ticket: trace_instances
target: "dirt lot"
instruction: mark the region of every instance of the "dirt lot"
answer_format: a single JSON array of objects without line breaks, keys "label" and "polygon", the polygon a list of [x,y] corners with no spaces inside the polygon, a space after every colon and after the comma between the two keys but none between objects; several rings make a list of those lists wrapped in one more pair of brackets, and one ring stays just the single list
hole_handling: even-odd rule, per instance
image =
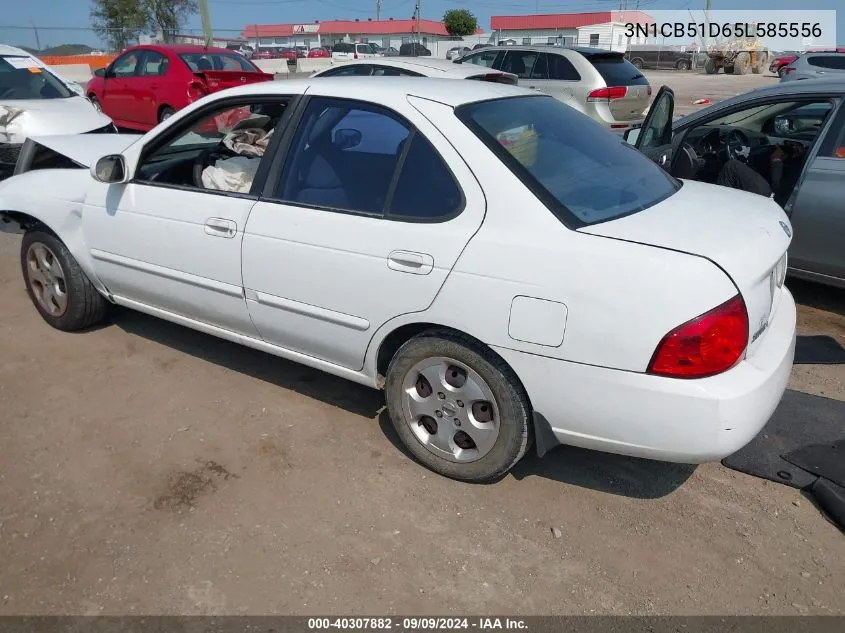
[{"label": "dirt lot", "polygon": [[[383,415],[380,394],[275,358],[134,313],[116,310],[111,324],[91,332],[65,335],[45,325],[26,299],[18,266],[19,236],[0,233],[0,564],[0,614],[429,613],[587,614],[592,613],[845,613],[841,592],[845,577],[845,538],[796,490],[743,476],[713,464],[692,468],[560,448],[541,460],[529,458],[500,483],[487,486],[464,485],[432,475],[400,451]],[[801,302],[801,331],[833,333],[845,343],[845,295],[803,284],[793,284]],[[805,367],[795,373],[794,386],[845,400],[845,367]]]},{"label": "dirt lot", "polygon": [[676,99],[675,108],[675,115],[689,114],[707,106],[704,105],[693,105],[692,101],[708,98],[714,103],[757,88],[774,85],[778,82],[777,77],[770,75],[726,75],[722,73],[711,75],[707,75],[702,72],[643,71],[652,86],[655,97],[661,85],[667,85],[674,91]]}]

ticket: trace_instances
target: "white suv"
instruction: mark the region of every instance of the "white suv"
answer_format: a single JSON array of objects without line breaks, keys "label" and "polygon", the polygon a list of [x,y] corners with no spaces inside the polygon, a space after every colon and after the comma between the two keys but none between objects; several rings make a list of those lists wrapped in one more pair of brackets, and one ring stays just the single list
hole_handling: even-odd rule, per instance
[{"label": "white suv", "polygon": [[373,58],[377,57],[377,55],[369,44],[363,43],[337,43],[332,48],[332,59],[347,60]]}]

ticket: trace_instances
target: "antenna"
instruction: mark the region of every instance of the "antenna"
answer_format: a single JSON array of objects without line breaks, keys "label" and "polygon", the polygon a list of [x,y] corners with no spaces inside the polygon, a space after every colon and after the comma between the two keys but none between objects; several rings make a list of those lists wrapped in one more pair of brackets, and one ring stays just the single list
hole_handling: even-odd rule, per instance
[{"label": "antenna", "polygon": [[382,2],[382,0],[376,0],[376,20],[379,21],[380,19],[380,14]]}]

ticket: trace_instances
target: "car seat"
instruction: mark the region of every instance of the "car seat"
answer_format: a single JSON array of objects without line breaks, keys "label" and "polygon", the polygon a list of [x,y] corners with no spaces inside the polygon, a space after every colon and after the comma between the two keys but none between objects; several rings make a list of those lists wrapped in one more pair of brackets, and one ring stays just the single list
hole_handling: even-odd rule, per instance
[{"label": "car seat", "polygon": [[291,201],[301,203],[333,208],[348,208],[349,200],[338,174],[328,161],[322,155],[316,155],[310,163],[297,193],[293,196]]}]

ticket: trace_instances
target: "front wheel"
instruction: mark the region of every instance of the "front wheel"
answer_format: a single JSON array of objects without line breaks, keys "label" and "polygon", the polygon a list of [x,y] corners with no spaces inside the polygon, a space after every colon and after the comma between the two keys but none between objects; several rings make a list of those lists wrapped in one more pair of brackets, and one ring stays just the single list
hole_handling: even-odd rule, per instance
[{"label": "front wheel", "polygon": [[527,396],[513,371],[502,359],[470,339],[454,333],[431,331],[411,339],[398,350],[389,365],[385,388],[387,405],[392,423],[404,445],[419,461],[432,470],[449,478],[476,483],[494,481],[508,472],[524,455],[529,445],[532,433],[530,406]]},{"label": "front wheel", "polygon": [[54,328],[66,331],[80,330],[100,322],[106,315],[108,302],[94,287],[64,244],[54,234],[41,230],[35,230],[25,233],[21,245],[21,267],[29,298],[43,319]]}]

